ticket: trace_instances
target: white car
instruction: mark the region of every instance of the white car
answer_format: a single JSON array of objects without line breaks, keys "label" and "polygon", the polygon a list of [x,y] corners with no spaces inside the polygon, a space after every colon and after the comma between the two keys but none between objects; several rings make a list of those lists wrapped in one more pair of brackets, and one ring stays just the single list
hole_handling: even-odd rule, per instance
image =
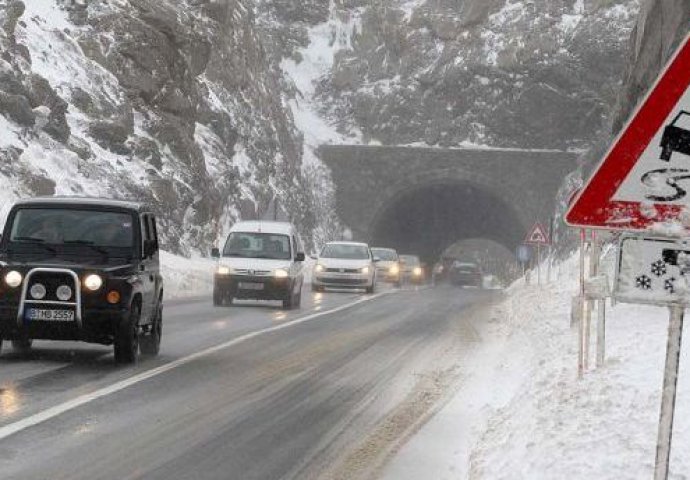
[{"label": "white car", "polygon": [[235,224],[231,229],[222,251],[214,248],[211,256],[218,258],[218,265],[214,276],[213,305],[221,305],[225,302],[232,303],[233,299],[276,300],[282,301],[284,309],[300,307],[305,255],[294,225],[284,222],[252,221],[243,221]]},{"label": "white car", "polygon": [[323,247],[314,267],[312,278],[312,291],[322,291],[326,288],[355,288],[364,289],[369,293],[374,293],[376,286],[376,271],[374,259],[369,247],[366,243],[346,242],[330,242]]}]

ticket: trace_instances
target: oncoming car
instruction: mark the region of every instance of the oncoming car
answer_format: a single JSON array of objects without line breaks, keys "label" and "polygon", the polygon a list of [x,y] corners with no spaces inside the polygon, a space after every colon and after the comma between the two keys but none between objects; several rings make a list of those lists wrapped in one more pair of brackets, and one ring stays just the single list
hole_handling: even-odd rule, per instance
[{"label": "oncoming car", "polygon": [[365,289],[369,294],[375,291],[377,278],[375,264],[372,253],[367,244],[352,242],[330,242],[323,247],[314,267],[312,278],[312,291],[322,291],[326,288],[356,288]]},{"label": "oncoming car", "polygon": [[303,263],[305,259],[302,244],[293,225],[285,222],[253,221],[243,221],[235,224],[231,229],[222,251],[213,248],[212,256],[220,259],[214,275],[213,302],[216,306],[226,303],[232,303],[234,299],[268,300],[282,301],[283,308],[288,309],[300,306],[303,281]]},{"label": "oncoming car", "polygon": [[115,360],[121,363],[135,362],[138,353],[158,355],[162,333],[163,284],[159,266],[158,239],[155,217],[148,208],[138,203],[100,199],[68,197],[49,197],[20,201],[10,209],[0,245],[0,346],[3,339],[10,340],[15,350],[28,351],[34,339],[83,341],[114,346]]},{"label": "oncoming car", "polygon": [[480,268],[477,264],[468,262],[454,261],[449,270],[449,278],[451,283],[458,286],[472,286],[480,288],[483,288],[483,274]]},{"label": "oncoming car", "polygon": [[396,250],[388,248],[371,247],[371,251],[374,259],[377,260],[376,264],[377,278],[380,280],[396,284],[397,286],[401,286],[402,280],[402,274],[400,262],[400,259]]},{"label": "oncoming car", "polygon": [[420,284],[424,282],[424,270],[420,258],[414,255],[400,255],[404,280],[414,283]]}]

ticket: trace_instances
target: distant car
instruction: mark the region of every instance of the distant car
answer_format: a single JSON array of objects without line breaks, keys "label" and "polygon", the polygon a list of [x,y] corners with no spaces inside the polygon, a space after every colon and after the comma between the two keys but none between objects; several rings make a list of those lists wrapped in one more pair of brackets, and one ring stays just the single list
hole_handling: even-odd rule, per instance
[{"label": "distant car", "polygon": [[356,288],[365,289],[369,294],[375,291],[377,278],[374,259],[371,251],[367,244],[352,242],[330,242],[325,245],[317,258],[312,277],[312,291],[322,291],[327,288]]},{"label": "distant car", "polygon": [[419,257],[414,255],[401,255],[400,257],[401,261],[404,281],[419,284],[423,283],[425,280],[425,274],[423,266]]},{"label": "distant car", "polygon": [[139,354],[158,355],[162,335],[163,281],[160,273],[158,237],[155,218],[150,209],[139,203],[93,198],[65,197],[47,197],[20,201],[10,210],[0,244],[0,346],[3,339],[9,339],[16,350],[25,351],[31,348],[33,339],[76,341],[114,345],[115,362],[132,364]]},{"label": "distant car", "polygon": [[402,280],[402,275],[400,259],[396,250],[388,248],[372,247],[371,251],[374,257],[377,261],[376,264],[377,278],[386,282],[401,286]]},{"label": "distant car", "polygon": [[670,124],[665,127],[660,145],[663,150],[659,158],[664,161],[670,161],[673,153],[678,152],[686,155],[690,155],[690,112],[685,111],[681,111]]},{"label": "distant car", "polygon": [[479,266],[474,263],[467,263],[458,261],[454,261],[451,265],[448,273],[450,282],[454,285],[463,286],[474,286],[479,288],[483,288],[483,274]]},{"label": "distant car", "polygon": [[305,256],[301,242],[294,226],[286,222],[252,221],[237,222],[231,229],[222,251],[216,248],[212,249],[212,256],[218,259],[218,265],[214,276],[213,303],[217,306],[227,303],[232,303],[234,299],[269,300],[280,300],[284,309],[299,307],[301,303],[301,294],[304,278],[304,264]]}]

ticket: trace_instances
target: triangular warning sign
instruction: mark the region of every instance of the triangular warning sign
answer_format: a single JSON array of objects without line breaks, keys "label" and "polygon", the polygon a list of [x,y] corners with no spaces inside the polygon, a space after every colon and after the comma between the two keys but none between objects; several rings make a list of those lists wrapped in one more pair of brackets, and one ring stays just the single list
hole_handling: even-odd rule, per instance
[{"label": "triangular warning sign", "polygon": [[690,202],[690,37],[688,36],[610,149],[566,215],[566,222],[573,226],[627,230],[642,230],[654,223],[677,218]]},{"label": "triangular warning sign", "polygon": [[550,243],[548,235],[544,227],[539,223],[535,223],[525,239],[524,243],[528,244],[543,245],[547,245]]}]

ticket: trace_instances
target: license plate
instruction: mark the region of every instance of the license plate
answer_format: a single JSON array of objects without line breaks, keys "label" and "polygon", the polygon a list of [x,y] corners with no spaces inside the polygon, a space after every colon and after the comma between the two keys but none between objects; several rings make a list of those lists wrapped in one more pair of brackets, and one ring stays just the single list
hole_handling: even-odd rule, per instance
[{"label": "license plate", "polygon": [[64,322],[69,322],[74,321],[74,311],[68,310],[57,310],[35,309],[28,309],[25,314],[25,319],[32,321],[41,321]]},{"label": "license plate", "polygon": [[239,289],[246,290],[262,290],[264,289],[264,285],[265,284],[261,283],[239,282],[238,287]]}]

